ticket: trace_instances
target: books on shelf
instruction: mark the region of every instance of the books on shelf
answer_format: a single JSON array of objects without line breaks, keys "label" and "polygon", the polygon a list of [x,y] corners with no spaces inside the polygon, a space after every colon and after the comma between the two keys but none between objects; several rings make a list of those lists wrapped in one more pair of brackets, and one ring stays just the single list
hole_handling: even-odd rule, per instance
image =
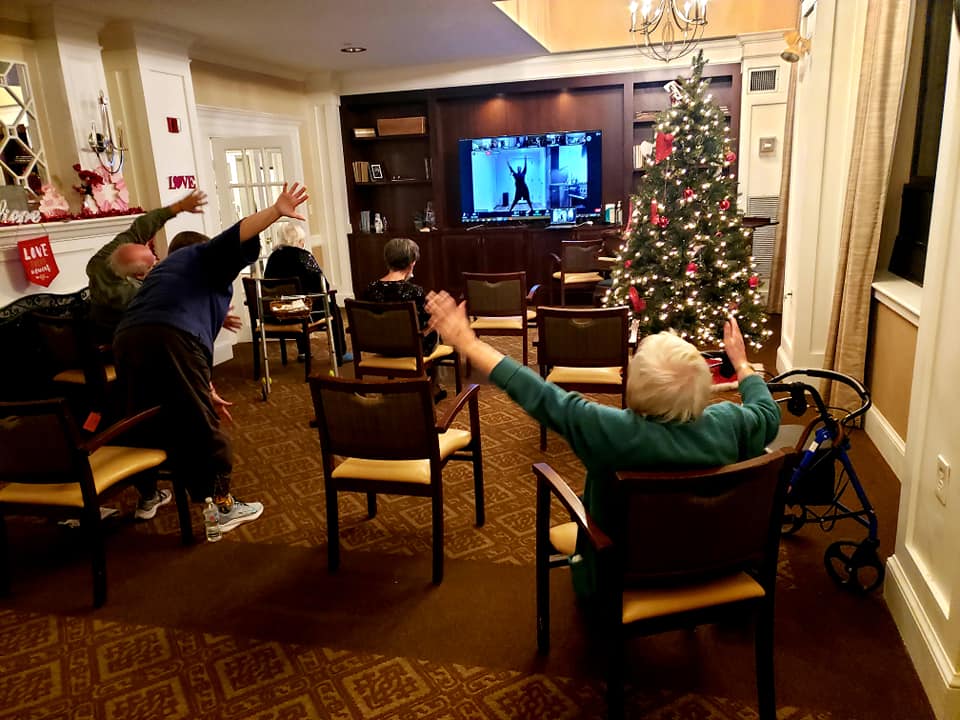
[{"label": "books on shelf", "polygon": [[365,161],[357,161],[352,163],[355,182],[360,183],[365,183],[370,182],[370,163]]}]

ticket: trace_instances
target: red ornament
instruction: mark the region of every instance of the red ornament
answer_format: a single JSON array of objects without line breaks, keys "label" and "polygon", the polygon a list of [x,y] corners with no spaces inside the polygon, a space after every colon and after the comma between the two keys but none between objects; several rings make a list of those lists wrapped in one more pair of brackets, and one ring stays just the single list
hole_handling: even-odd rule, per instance
[{"label": "red ornament", "polygon": [[736,160],[737,156],[736,155],[733,151],[730,151],[726,153],[725,157],[725,161],[728,163],[732,163]]},{"label": "red ornament", "polygon": [[683,192],[683,196],[687,199],[691,199],[694,195],[695,193],[693,189],[689,187],[687,187]]},{"label": "red ornament", "polygon": [[655,162],[658,163],[670,156],[673,151],[673,142],[674,138],[673,134],[667,133],[657,133],[655,143]]},{"label": "red ornament", "polygon": [[686,269],[686,273],[694,273],[697,271],[698,267],[696,263],[692,261],[687,265]]},{"label": "red ornament", "polygon": [[624,262],[624,267],[625,269],[629,269],[631,266],[633,261],[629,260],[629,259]]},{"label": "red ornament", "polygon": [[650,220],[651,224],[658,224],[659,220],[658,209],[658,204],[656,199],[652,199],[650,205]]},{"label": "red ornament", "polygon": [[644,299],[640,297],[639,293],[635,287],[631,286],[628,291],[631,303],[636,313],[643,312],[646,307],[646,303]]},{"label": "red ornament", "polygon": [[720,201],[719,205],[720,209],[725,211],[725,210],[729,209],[730,205],[730,203],[729,199],[725,198],[724,199]]},{"label": "red ornament", "polygon": [[751,289],[755,289],[759,283],[759,279],[757,275],[752,275],[749,279],[748,284]]},{"label": "red ornament", "polygon": [[665,228],[667,227],[669,223],[669,219],[665,216],[661,215],[658,220],[658,224],[661,228]]}]

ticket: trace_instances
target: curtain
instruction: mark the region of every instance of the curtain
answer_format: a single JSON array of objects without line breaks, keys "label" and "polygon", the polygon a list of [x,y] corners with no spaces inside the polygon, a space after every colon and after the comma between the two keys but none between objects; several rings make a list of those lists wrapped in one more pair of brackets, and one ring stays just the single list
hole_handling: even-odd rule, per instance
[{"label": "curtain", "polygon": [[767,303],[767,311],[771,313],[782,313],[783,303],[785,254],[787,231],[787,219],[789,208],[790,178],[791,167],[797,78],[797,63],[791,63],[790,70],[783,145],[783,158],[780,187],[780,201],[778,211],[778,221],[771,264]]},{"label": "curtain", "polygon": [[[824,363],[825,367],[862,379],[864,375],[872,286],[876,265],[884,205],[888,187],[902,95],[903,80],[908,60],[911,6],[910,0],[869,0],[849,175],[846,190],[835,289]],[[850,389],[835,382],[827,394],[830,404],[846,407],[855,406],[855,397]]]}]

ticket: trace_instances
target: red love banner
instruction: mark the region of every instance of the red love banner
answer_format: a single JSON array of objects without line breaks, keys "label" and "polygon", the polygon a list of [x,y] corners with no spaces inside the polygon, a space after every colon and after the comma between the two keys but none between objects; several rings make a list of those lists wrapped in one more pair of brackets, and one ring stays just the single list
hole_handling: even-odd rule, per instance
[{"label": "red love banner", "polygon": [[27,280],[47,288],[57,276],[59,271],[48,236],[42,236],[17,242],[18,252]]}]

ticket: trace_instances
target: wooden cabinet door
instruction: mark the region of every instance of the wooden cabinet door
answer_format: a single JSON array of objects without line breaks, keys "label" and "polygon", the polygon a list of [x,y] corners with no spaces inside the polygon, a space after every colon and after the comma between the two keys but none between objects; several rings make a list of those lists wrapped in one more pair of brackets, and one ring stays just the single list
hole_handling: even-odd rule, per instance
[{"label": "wooden cabinet door", "polygon": [[482,254],[482,272],[491,273],[501,273],[523,271],[527,270],[526,231],[522,230],[491,230],[483,233]]},{"label": "wooden cabinet door", "polygon": [[448,232],[444,231],[442,237],[442,271],[441,280],[444,284],[443,289],[447,290],[454,298],[458,298],[462,295],[464,287],[462,276],[462,272],[484,272],[482,247],[483,243],[483,237],[480,233],[464,232]]}]

